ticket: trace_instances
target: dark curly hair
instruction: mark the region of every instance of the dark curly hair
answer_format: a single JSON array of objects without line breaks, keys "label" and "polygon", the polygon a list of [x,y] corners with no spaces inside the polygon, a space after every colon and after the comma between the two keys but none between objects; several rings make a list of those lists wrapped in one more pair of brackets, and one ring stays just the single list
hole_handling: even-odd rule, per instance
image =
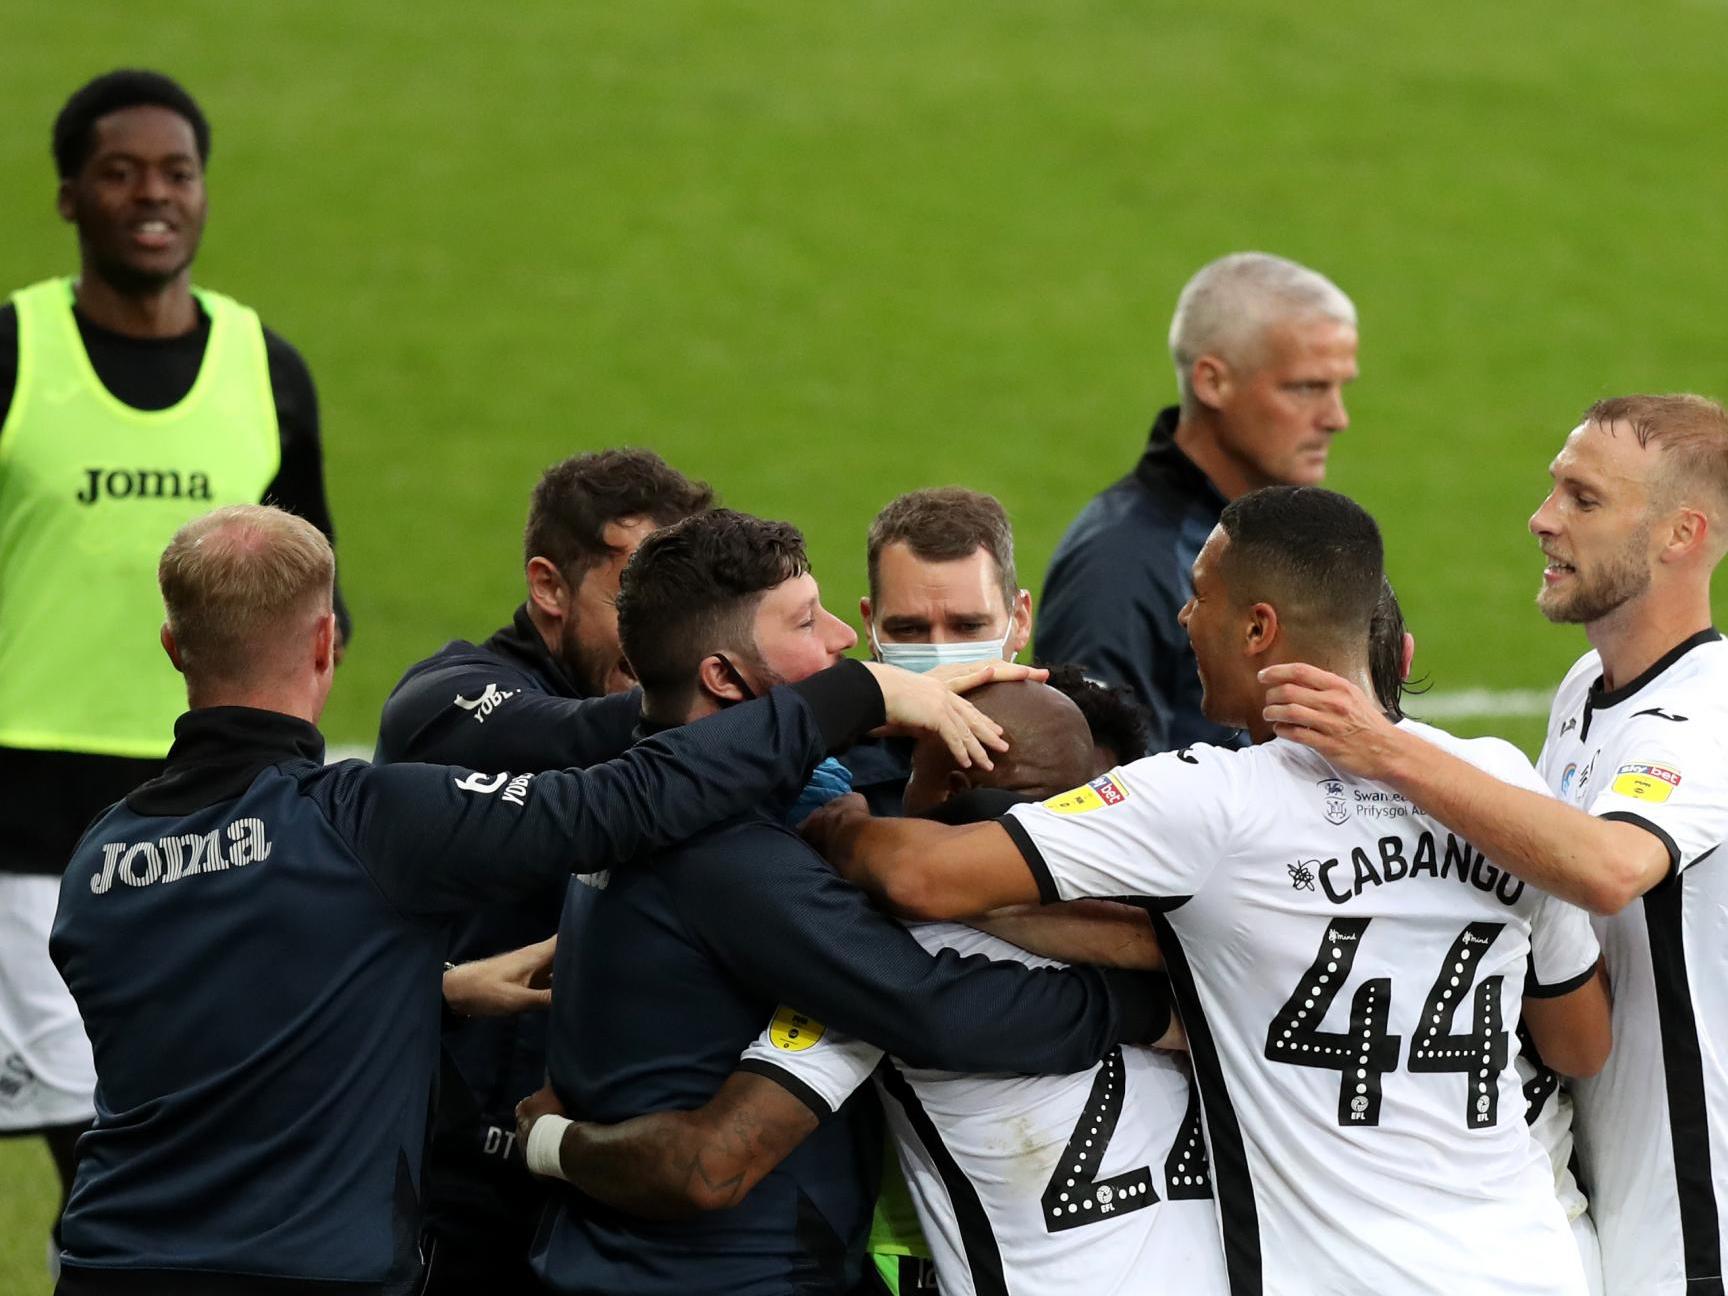
[{"label": "dark curly hair", "polygon": [[1115,755],[1119,764],[1127,764],[1146,755],[1149,739],[1149,714],[1129,690],[1109,686],[1089,677],[1079,664],[1066,663],[1050,666],[1047,684],[1073,701],[1087,722],[1094,746],[1107,749]]},{"label": "dark curly hair", "polygon": [[809,571],[802,533],[789,523],[764,520],[729,509],[712,509],[648,535],[624,569],[617,605],[621,647],[658,714],[689,706],[701,661],[718,651],[734,654],[754,663],[758,658],[753,631],[754,610],[768,591]]},{"label": "dark curly hair", "polygon": [[705,482],[691,481],[650,450],[610,449],[576,455],[548,468],[534,489],[524,535],[525,561],[539,555],[553,562],[568,582],[577,583],[588,569],[605,560],[612,553],[603,536],[607,525],[627,518],[646,517],[663,527],[713,507],[715,493]]}]

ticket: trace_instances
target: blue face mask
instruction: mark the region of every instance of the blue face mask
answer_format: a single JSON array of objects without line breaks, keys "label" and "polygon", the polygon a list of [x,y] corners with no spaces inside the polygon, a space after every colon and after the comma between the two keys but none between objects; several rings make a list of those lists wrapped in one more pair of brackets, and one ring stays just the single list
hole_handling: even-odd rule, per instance
[{"label": "blue face mask", "polygon": [[944,665],[981,663],[1014,658],[1007,654],[1006,645],[1014,630],[1014,621],[1011,614],[1004,634],[997,640],[967,641],[952,643],[882,643],[871,625],[871,647],[879,661],[921,674]]}]

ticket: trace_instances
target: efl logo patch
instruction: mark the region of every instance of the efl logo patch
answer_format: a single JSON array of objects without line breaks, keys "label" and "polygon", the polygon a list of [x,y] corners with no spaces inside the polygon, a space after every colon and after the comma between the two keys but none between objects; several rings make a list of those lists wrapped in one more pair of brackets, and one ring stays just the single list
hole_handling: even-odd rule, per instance
[{"label": "efl logo patch", "polygon": [[770,1040],[777,1049],[792,1052],[800,1052],[809,1049],[821,1040],[825,1033],[824,1025],[810,1017],[782,1005],[776,1010],[770,1025]]},{"label": "efl logo patch", "polygon": [[1681,781],[1681,774],[1672,768],[1648,764],[1627,764],[1619,768],[1611,785],[1611,791],[1635,799],[1659,803],[1667,800]]},{"label": "efl logo patch", "polygon": [[1106,773],[1084,785],[1045,801],[1044,806],[1058,814],[1080,814],[1116,805],[1125,801],[1130,795],[1124,783],[1112,773]]}]

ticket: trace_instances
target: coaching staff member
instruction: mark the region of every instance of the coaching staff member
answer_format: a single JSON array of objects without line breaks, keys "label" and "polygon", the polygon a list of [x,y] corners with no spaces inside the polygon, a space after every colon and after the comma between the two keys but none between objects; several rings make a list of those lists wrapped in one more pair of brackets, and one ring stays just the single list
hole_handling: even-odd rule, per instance
[{"label": "coaching staff member", "polygon": [[[568,887],[555,966],[549,1075],[557,1097],[572,1117],[604,1123],[707,1104],[778,1007],[799,1032],[841,1029],[928,1065],[958,1070],[1069,1071],[1089,1066],[1121,1037],[1157,1036],[1141,983],[1119,996],[1093,971],[1048,973],[946,953],[933,955],[830,869],[785,823],[792,798],[770,799],[604,882]],[[693,1193],[724,1207],[692,1220],[648,1221],[570,1195],[545,1220],[536,1244],[535,1269],[555,1291],[573,1293],[840,1293],[856,1282],[882,1151],[880,1123],[853,1104],[822,1126],[745,1197],[743,1185],[703,1183],[701,1163],[685,1167]],[[715,509],[648,536],[625,572],[619,610],[624,647],[642,682],[644,729],[674,733],[790,681],[821,678],[857,638],[824,607],[795,527]],[[1024,677],[1027,669],[999,661],[979,666],[981,677]],[[765,1132],[740,1125],[735,1136],[748,1141]]]},{"label": "coaching staff member", "polygon": [[1331,439],[1348,425],[1341,388],[1356,377],[1356,311],[1349,298],[1321,274],[1280,257],[1241,252],[1210,263],[1194,275],[1179,297],[1169,335],[1181,402],[1158,413],[1145,451],[1132,472],[1095,497],[1068,528],[1047,571],[1036,647],[1039,661],[1077,663],[1105,683],[1128,687],[1153,714],[1148,748],[1155,752],[1202,742],[1243,746],[1247,738],[1205,720],[1194,654],[1176,619],[1192,591],[1190,568],[1227,502],[1253,489],[1274,484],[1313,485],[1323,480]]},{"label": "coaching staff member", "polygon": [[[509,624],[482,643],[454,642],[408,670],[384,707],[376,758],[531,771],[595,764],[629,748],[641,706],[620,649],[615,606],[621,571],[641,540],[653,530],[712,506],[713,493],[646,450],[618,449],[576,455],[547,469],[533,491],[524,538],[527,596]],[[513,1104],[543,1082],[546,1063],[546,1013],[537,1011],[509,1016],[447,1020],[425,1219],[428,1238],[427,1296],[460,1296],[482,1289],[494,1296],[542,1289],[528,1267],[528,1252],[545,1192],[513,1156]],[[458,923],[447,958],[460,963],[545,940],[557,930],[566,879],[558,878],[540,893],[484,905]]]},{"label": "coaching staff member", "polygon": [[705,724],[654,741],[591,771],[516,775],[442,766],[325,764],[316,722],[329,691],[334,663],[333,554],[313,526],[274,508],[233,505],[182,527],[162,557],[163,645],[186,678],[188,703],[164,772],[101,816],[77,847],[63,881],[50,950],[87,1026],[97,1062],[97,1121],[83,1139],[65,1224],[61,1293],[406,1292],[417,1279],[416,1216],[437,1046],[439,976],[448,916],[487,898],[535,892],[569,869],[613,867],[777,795],[793,795],[822,754],[886,718],[938,729],[977,758],[996,727],[934,680],[851,662]]},{"label": "coaching staff member", "polygon": [[182,691],[154,643],[161,613],[149,577],[174,528],[217,504],[271,500],[332,534],[323,487],[316,402],[310,375],[297,352],[232,299],[189,284],[206,214],[204,171],[211,130],[195,101],[175,81],[152,72],[124,71],[101,76],[71,95],[52,128],[60,215],[78,229],[79,275],[22,288],[0,310],[0,843],[0,1132],[44,1128],[64,1178],[69,1180],[71,1144],[90,1117],[93,1075],[85,1033],[48,962],[46,943],[59,876],[76,840],[98,810],[160,771]]}]

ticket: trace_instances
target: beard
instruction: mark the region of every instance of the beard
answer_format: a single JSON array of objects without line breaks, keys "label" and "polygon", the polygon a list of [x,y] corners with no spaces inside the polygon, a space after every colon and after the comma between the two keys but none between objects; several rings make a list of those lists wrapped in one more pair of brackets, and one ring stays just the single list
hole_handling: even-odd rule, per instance
[{"label": "beard", "polygon": [[633,679],[626,678],[619,689],[612,688],[619,674],[625,674],[621,652],[615,645],[609,647],[595,644],[584,638],[573,618],[567,618],[561,629],[557,657],[559,664],[583,697],[594,698],[605,696],[611,691],[624,691],[633,685]]},{"label": "beard", "polygon": [[1629,538],[1625,546],[1590,573],[1576,568],[1569,589],[1543,588],[1536,597],[1539,609],[1550,622],[1558,624],[1585,624],[1602,619],[1647,590],[1652,579],[1647,556],[1650,532],[1646,526]]}]

